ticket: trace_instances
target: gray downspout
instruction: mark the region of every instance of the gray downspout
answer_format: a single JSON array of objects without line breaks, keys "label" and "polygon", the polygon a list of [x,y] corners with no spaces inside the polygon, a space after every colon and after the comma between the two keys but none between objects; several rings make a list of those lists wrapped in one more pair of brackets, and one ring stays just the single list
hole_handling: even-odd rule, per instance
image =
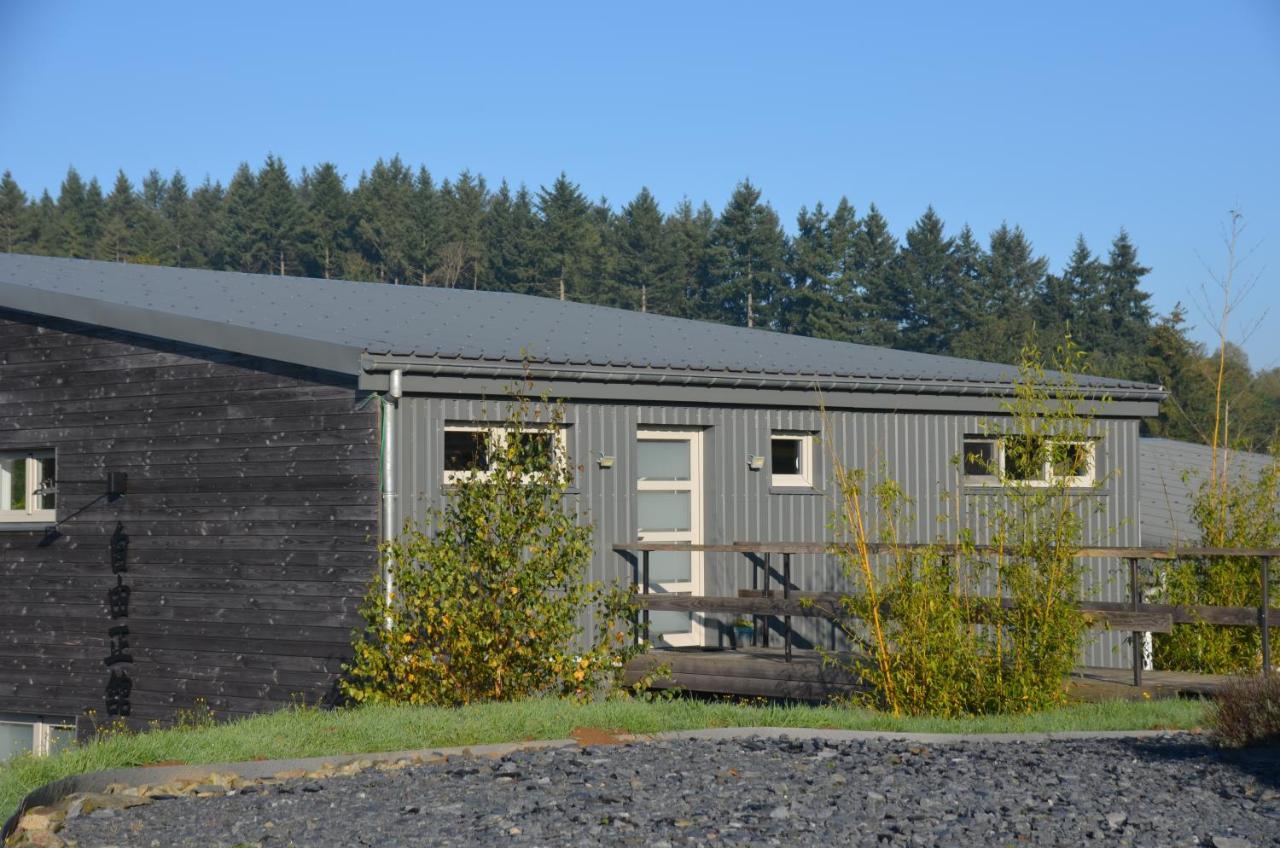
[{"label": "gray downspout", "polygon": [[[398,408],[398,401],[402,394],[402,369],[390,371],[389,390],[382,403],[382,503],[381,542],[385,544],[395,540],[395,531],[397,486],[395,474],[396,466],[396,415]],[[389,606],[393,591],[391,570],[384,557],[381,566],[384,589],[384,600]]]}]

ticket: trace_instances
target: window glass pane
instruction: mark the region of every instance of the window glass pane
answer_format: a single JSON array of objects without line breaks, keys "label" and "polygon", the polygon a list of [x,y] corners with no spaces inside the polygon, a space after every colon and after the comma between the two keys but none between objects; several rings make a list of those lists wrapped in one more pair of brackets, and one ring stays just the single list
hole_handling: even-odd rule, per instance
[{"label": "window glass pane", "polygon": [[0,459],[0,509],[13,510],[26,510],[26,456],[10,456]]},{"label": "window glass pane", "polygon": [[995,442],[990,440],[966,440],[963,445],[963,471],[966,476],[991,476],[997,474],[999,469],[995,466]]},{"label": "window glass pane", "polygon": [[1086,443],[1072,442],[1054,443],[1051,450],[1053,474],[1057,477],[1084,477],[1088,472],[1090,445]]},{"label": "window glass pane", "polygon": [[1045,454],[1045,447],[1042,439],[1025,436],[1010,436],[1005,439],[1004,471],[1007,477],[1014,480],[1031,481],[1042,480],[1044,476]]},{"label": "window glass pane", "polygon": [[691,581],[691,554],[687,552],[676,552],[654,551],[649,553],[649,573],[651,589],[655,587],[660,583],[687,582]]},{"label": "window glass pane", "polygon": [[672,532],[685,532],[691,530],[691,494],[686,491],[663,492],[659,491],[642,491],[637,493],[638,528],[641,533],[657,531]]},{"label": "window glass pane", "polygon": [[657,639],[664,635],[688,634],[692,629],[692,614],[688,612],[662,611],[651,611],[650,616],[650,639]]},{"label": "window glass pane", "polygon": [[640,440],[637,445],[638,480],[671,480],[684,481],[690,479],[690,443],[684,440],[674,441],[650,441]]},{"label": "window glass pane", "polygon": [[49,755],[54,754],[61,750],[68,748],[74,745],[76,737],[74,726],[52,725],[48,727],[49,749]]},{"label": "window glass pane", "polygon": [[460,471],[483,470],[489,468],[489,433],[480,431],[446,430],[444,438],[444,467],[446,471]]},{"label": "window glass pane", "polygon": [[514,447],[516,460],[529,472],[544,471],[550,469],[554,456],[554,433],[549,431],[528,432],[518,431],[506,433],[509,443]]},{"label": "window glass pane", "polygon": [[774,437],[771,441],[771,471],[773,475],[800,475],[804,473],[802,465],[803,461],[802,438]]},{"label": "window glass pane", "polygon": [[0,762],[13,756],[31,751],[33,739],[33,724],[22,724],[0,723]]},{"label": "window glass pane", "polygon": [[36,458],[36,463],[40,477],[36,482],[37,487],[46,491],[37,496],[36,509],[54,510],[56,506],[56,462],[54,456],[44,456]]}]

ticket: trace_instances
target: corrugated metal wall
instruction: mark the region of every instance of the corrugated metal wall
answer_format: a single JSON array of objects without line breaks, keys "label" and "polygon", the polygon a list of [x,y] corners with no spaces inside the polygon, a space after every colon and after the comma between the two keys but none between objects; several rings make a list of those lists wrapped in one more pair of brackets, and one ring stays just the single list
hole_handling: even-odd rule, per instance
[{"label": "corrugated metal wall", "polygon": [[[596,527],[598,546],[592,569],[593,580],[630,576],[630,561],[612,551],[613,544],[636,539],[633,490],[636,428],[651,425],[702,429],[704,433],[704,533],[706,543],[745,541],[824,541],[831,537],[829,523],[835,503],[827,451],[874,476],[884,473],[897,480],[914,500],[913,519],[905,535],[916,541],[934,538],[963,522],[982,535],[982,515],[996,496],[987,491],[962,489],[956,464],[964,434],[983,433],[988,416],[830,410],[825,419],[816,410],[638,405],[594,402],[566,404],[568,447],[575,464],[583,466],[578,482],[580,508]],[[441,430],[446,423],[502,422],[502,401],[406,395],[399,403],[399,520],[421,517],[441,492],[443,450]],[[1100,439],[1097,474],[1107,482],[1088,499],[1086,541],[1098,545],[1138,545],[1137,421],[1101,419],[1093,424]],[[747,455],[767,455],[773,430],[802,430],[820,434],[815,451],[816,494],[771,493],[769,470],[750,471]],[[728,594],[750,586],[752,564],[744,555],[711,554],[706,561],[707,594]],[[825,556],[795,556],[792,583],[803,590],[834,590],[840,588],[840,566]],[[1099,599],[1122,600],[1127,597],[1127,578],[1117,562],[1088,561],[1084,591]],[[1097,634],[1082,658],[1088,665],[1126,665],[1122,634]],[[831,625],[813,620],[796,624],[800,636],[823,645],[832,645]],[[601,469],[596,461],[600,453],[617,458],[613,468]]]}]

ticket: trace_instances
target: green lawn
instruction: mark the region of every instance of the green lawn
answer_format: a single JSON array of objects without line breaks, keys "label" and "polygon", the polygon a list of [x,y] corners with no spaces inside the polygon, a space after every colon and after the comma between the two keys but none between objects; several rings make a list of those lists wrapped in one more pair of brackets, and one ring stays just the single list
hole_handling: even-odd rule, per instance
[{"label": "green lawn", "polygon": [[895,718],[881,713],[840,707],[754,706],[681,699],[666,701],[617,700],[584,704],[548,699],[513,703],[482,704],[458,709],[414,707],[367,707],[345,710],[291,709],[216,726],[111,737],[43,759],[19,757],[0,767],[0,818],[7,817],[25,793],[42,784],[72,774],[161,762],[197,764],[248,760],[306,757],[568,737],[575,728],[586,727],[641,733],[716,727],[772,726],[931,732],[993,732],[1152,729],[1186,729],[1201,725],[1206,714],[1202,702],[1177,700],[1119,701],[1080,704],[1031,715],[955,719]]}]

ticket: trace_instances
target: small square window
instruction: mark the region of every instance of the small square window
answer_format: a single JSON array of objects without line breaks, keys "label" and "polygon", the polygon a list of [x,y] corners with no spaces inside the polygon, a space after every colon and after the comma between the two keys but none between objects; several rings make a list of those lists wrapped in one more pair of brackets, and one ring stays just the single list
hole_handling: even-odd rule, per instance
[{"label": "small square window", "polygon": [[1000,472],[999,451],[999,442],[992,438],[984,438],[966,437],[963,443],[963,473],[967,481],[980,483],[998,481]]},{"label": "small square window", "polygon": [[444,440],[444,468],[446,472],[459,472],[481,471],[489,469],[489,432],[482,430],[446,430]]},{"label": "small square window", "polygon": [[813,435],[805,433],[774,433],[771,438],[770,449],[770,461],[771,485],[775,487],[800,487],[811,488],[813,484]]},{"label": "small square window", "polygon": [[1003,442],[1003,471],[1007,479],[1020,482],[1039,482],[1045,480],[1045,441],[1041,438],[1022,435],[1006,436]]},{"label": "small square window", "polygon": [[0,453],[0,522],[56,521],[56,462],[53,451]]}]

